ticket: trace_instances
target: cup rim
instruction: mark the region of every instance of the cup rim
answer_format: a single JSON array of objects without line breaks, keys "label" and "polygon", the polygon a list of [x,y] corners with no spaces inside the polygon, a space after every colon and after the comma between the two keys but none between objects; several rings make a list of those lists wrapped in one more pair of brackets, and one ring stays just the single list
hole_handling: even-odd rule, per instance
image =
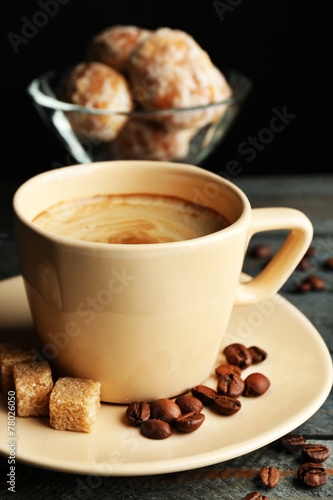
[{"label": "cup rim", "polygon": [[[65,246],[81,249],[108,250],[126,252],[156,250],[168,249],[209,243],[218,239],[225,238],[240,230],[243,224],[244,219],[248,217],[247,212],[252,209],[250,203],[244,192],[237,186],[230,181],[212,172],[206,170],[201,167],[184,163],[157,161],[133,160],[111,160],[79,164],[75,164],[51,170],[44,171],[26,180],[19,186],[14,194],[12,201],[14,216],[32,231],[49,240]],[[62,236],[44,229],[33,223],[23,212],[20,203],[25,191],[35,183],[39,182],[43,183],[49,178],[61,177],[61,174],[73,176],[78,175],[86,169],[99,168],[108,168],[113,164],[119,164],[124,168],[135,165],[139,168],[142,165],[149,165],[153,168],[164,167],[196,173],[200,173],[217,182],[222,184],[237,196],[242,204],[242,212],[237,219],[226,227],[216,232],[195,238],[171,242],[138,244],[110,243],[105,243],[80,240],[66,236]]]}]

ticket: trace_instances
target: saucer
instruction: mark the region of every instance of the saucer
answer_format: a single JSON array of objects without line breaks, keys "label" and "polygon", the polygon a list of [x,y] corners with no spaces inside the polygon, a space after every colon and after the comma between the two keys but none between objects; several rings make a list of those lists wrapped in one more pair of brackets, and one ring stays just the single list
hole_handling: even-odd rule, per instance
[{"label": "saucer", "polygon": [[[125,417],[126,406],[102,403],[93,431],[89,434],[55,430],[50,427],[48,417],[15,417],[15,436],[9,436],[7,402],[0,395],[0,453],[8,458],[10,442],[14,446],[16,460],[38,467],[79,474],[117,476],[153,475],[188,470],[219,463],[246,454],[272,442],[299,426],[313,415],[321,406],[329,394],[332,384],[332,364],[329,352],[321,336],[305,316],[279,294],[270,299],[255,305],[235,307],[221,347],[221,353],[216,366],[225,360],[222,354],[223,346],[235,342],[242,343],[247,346],[257,345],[269,353],[266,360],[243,371],[243,378],[254,371],[263,373],[271,380],[271,386],[265,394],[257,398],[240,397],[242,408],[237,414],[227,417],[214,413],[208,407],[204,407],[205,421],[197,431],[188,434],[176,432],[167,439],[160,441],[147,439],[140,434],[140,429],[129,426]],[[21,276],[17,276],[0,282],[0,341],[28,337],[37,342]],[[203,384],[216,388],[217,379],[215,373]]]}]

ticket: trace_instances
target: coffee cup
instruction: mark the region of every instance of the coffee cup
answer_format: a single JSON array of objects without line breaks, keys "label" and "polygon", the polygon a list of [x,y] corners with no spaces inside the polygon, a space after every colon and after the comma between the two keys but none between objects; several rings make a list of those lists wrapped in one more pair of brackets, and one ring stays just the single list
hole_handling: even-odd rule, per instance
[{"label": "coffee cup", "polygon": [[[217,175],[199,167],[179,163],[136,161],[111,161],[69,166],[42,173],[28,180],[18,188],[13,199],[15,231],[21,271],[34,324],[41,342],[40,355],[49,361],[57,375],[89,378],[101,381],[101,398],[103,402],[120,403],[176,396],[205,381],[213,370],[233,308],[239,305],[252,304],[268,298],[277,293],[304,255],[311,242],[312,226],[308,218],[298,210],[290,208],[252,208],[245,194],[234,184]],[[130,195],[180,199],[200,211],[210,210],[222,214],[227,226],[189,238],[186,234],[177,241],[150,242],[107,242],[84,241],[69,234],[57,234],[36,224],[36,217],[61,203],[73,200],[90,200],[100,196],[125,196]],[[244,258],[251,236],[260,231],[291,230],[281,248],[257,276],[244,282],[240,280]],[[179,215],[187,225],[192,216],[181,209]]]}]

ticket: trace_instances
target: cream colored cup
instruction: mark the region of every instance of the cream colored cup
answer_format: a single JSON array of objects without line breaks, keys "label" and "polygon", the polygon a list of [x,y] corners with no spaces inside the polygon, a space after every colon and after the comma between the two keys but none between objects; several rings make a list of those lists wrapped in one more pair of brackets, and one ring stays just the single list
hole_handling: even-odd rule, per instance
[{"label": "cream colored cup", "polygon": [[[35,326],[43,345],[41,355],[50,361],[57,374],[98,379],[102,387],[102,401],[118,403],[175,396],[201,383],[211,374],[234,305],[254,303],[275,294],[284,283],[303,256],[311,241],[313,228],[307,217],[296,209],[284,208],[251,209],[248,199],[239,188],[217,175],[200,168],[184,164],[140,161],[113,161],[71,166],[43,173],[25,182],[14,195],[15,229],[21,269]],[[54,235],[34,225],[30,220],[50,206],[64,200],[111,193],[149,193],[178,196],[190,201],[217,209],[231,222],[230,226],[213,234],[181,242],[136,245],[91,243]],[[247,283],[239,283],[245,253],[251,236],[259,231],[291,229],[283,246],[262,272]]]}]

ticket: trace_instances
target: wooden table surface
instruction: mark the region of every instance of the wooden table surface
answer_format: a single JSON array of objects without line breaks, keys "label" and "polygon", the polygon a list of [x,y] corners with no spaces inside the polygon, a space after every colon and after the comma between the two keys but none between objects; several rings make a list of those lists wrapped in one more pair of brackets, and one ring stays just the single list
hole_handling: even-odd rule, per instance
[{"label": "wooden table surface", "polygon": [[[226,499],[239,500],[252,491],[257,491],[271,499],[285,498],[290,499],[333,498],[332,478],[333,474],[333,399],[332,393],[316,414],[293,431],[302,435],[311,443],[325,444],[330,450],[331,456],[323,463],[330,479],[323,487],[307,488],[298,483],[296,472],[301,463],[299,456],[282,449],[274,442],[258,450],[232,460],[192,470],[161,475],[125,477],[110,477],[67,474],[17,463],[15,499],[108,499],[183,500],[204,499],[209,500]],[[323,263],[327,256],[333,256],[333,176],[285,177],[240,177],[233,181],[246,192],[253,207],[276,206],[286,206],[298,208],[308,215],[314,225],[314,237],[312,246],[317,250],[311,261],[311,268],[305,271],[297,270],[279,292],[306,316],[321,334],[331,353],[333,349],[333,270],[324,269]],[[0,187],[0,280],[20,274],[12,226],[11,199],[17,185],[3,183]],[[326,289],[320,292],[294,293],[295,284],[308,274],[315,274],[326,281]],[[267,491],[260,485],[257,478],[259,470],[263,465],[274,465],[280,472],[280,481],[274,489]],[[13,493],[8,491],[7,476],[9,467],[7,457],[0,457],[0,498],[13,498]],[[250,244],[250,248],[257,243],[269,243],[276,251],[284,236],[276,232],[256,235]],[[248,253],[244,265],[244,272],[255,275],[263,265]]]}]

